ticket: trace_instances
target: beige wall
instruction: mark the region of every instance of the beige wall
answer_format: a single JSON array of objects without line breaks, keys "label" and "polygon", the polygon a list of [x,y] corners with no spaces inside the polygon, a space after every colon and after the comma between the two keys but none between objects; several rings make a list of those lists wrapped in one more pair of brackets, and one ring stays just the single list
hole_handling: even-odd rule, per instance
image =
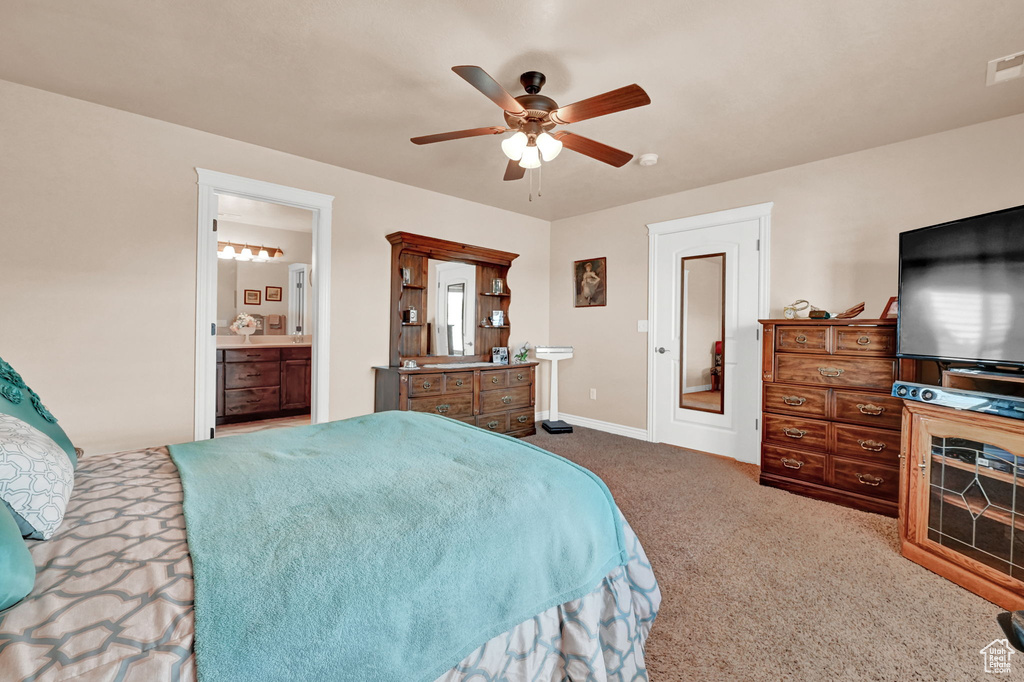
[{"label": "beige wall", "polygon": [[373,410],[373,364],[387,364],[390,247],[383,235],[403,230],[521,253],[510,272],[515,327],[513,343],[547,341],[549,321],[549,223],[225,138],[6,82],[0,80],[0,244],[4,253],[0,277],[0,356],[11,362],[40,394],[75,442],[90,452],[189,441],[192,435],[197,181],[196,166],[334,195],[330,415],[338,419]]},{"label": "beige wall", "polygon": [[[647,417],[647,337],[637,331],[637,321],[647,318],[648,239],[645,224],[771,201],[775,203],[772,219],[770,312],[777,317],[785,304],[802,297],[828,310],[841,310],[865,300],[867,316],[877,316],[897,287],[898,232],[1024,203],[1024,177],[1021,172],[1024,155],[1024,114],[787,169],[666,196],[554,222],[551,229],[551,342],[576,345],[576,356],[560,365],[560,409],[567,413],[645,429]],[[608,258],[608,305],[603,308],[572,308],[572,261],[606,254]],[[588,400],[589,388],[598,388],[598,401]]]}]

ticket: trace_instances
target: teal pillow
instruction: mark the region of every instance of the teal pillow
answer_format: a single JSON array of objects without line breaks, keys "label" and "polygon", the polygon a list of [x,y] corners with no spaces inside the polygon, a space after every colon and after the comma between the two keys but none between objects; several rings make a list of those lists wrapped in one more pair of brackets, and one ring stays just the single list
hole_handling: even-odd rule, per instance
[{"label": "teal pillow", "polygon": [[26,597],[33,589],[36,573],[32,557],[13,517],[4,505],[0,505],[0,611],[9,608]]},{"label": "teal pillow", "polygon": [[42,432],[55,441],[68,456],[73,467],[77,467],[77,458],[74,446],[61,427],[57,424],[57,420],[45,407],[36,393],[28,387],[18,372],[0,357],[0,414],[6,414],[17,418]]}]

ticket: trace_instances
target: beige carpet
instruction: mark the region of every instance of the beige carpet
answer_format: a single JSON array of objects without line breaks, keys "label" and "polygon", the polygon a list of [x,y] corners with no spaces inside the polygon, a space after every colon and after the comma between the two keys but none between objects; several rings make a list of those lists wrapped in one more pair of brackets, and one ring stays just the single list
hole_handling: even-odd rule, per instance
[{"label": "beige carpet", "polygon": [[527,440],[584,465],[604,479],[647,550],[663,593],[663,604],[646,649],[653,682],[676,680],[833,680],[854,681],[1022,679],[1024,654],[1013,657],[1011,677],[984,674],[980,649],[1003,634],[995,619],[1001,609],[899,556],[896,520],[797,496],[757,484],[755,467],[675,448],[578,428],[573,435],[553,436],[543,432]]}]

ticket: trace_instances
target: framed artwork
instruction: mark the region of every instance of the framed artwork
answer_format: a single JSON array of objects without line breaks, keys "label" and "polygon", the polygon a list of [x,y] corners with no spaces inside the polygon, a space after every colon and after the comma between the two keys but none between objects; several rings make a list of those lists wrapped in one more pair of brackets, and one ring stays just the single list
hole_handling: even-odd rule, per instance
[{"label": "framed artwork", "polygon": [[278,302],[282,301],[282,287],[268,286],[265,289],[265,300],[268,302]]},{"label": "framed artwork", "polygon": [[492,364],[509,365],[509,351],[508,347],[492,347]]},{"label": "framed artwork", "polygon": [[607,301],[607,286],[606,257],[574,261],[574,301],[575,307],[586,307],[605,306]]},{"label": "framed artwork", "polygon": [[880,319],[894,319],[898,317],[898,297],[891,297],[888,301],[882,314]]},{"label": "framed artwork", "polygon": [[261,305],[261,292],[258,290],[244,290],[244,305]]}]

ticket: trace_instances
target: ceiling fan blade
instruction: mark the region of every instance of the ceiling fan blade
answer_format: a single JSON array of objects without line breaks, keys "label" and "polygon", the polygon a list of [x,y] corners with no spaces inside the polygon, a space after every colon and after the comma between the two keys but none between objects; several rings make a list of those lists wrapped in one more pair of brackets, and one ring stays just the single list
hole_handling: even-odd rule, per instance
[{"label": "ceiling fan blade", "polygon": [[633,155],[588,138],[565,131],[559,131],[552,134],[555,138],[560,140],[564,147],[616,167],[621,167],[632,159]]},{"label": "ceiling fan blade", "polygon": [[507,181],[523,179],[526,169],[520,166],[518,161],[509,160],[505,172],[503,180]]},{"label": "ceiling fan blade", "polygon": [[574,123],[596,117],[650,104],[650,98],[640,86],[633,84],[562,107],[549,114],[550,120],[558,124]]},{"label": "ceiling fan blade", "polygon": [[469,65],[451,67],[453,71],[481,92],[504,110],[512,115],[521,116],[526,114],[525,108],[495,80],[480,67]]},{"label": "ceiling fan blade", "polygon": [[450,132],[424,136],[411,138],[411,142],[415,144],[420,145],[451,140],[478,136],[500,134],[508,130],[503,127],[491,126]]}]

